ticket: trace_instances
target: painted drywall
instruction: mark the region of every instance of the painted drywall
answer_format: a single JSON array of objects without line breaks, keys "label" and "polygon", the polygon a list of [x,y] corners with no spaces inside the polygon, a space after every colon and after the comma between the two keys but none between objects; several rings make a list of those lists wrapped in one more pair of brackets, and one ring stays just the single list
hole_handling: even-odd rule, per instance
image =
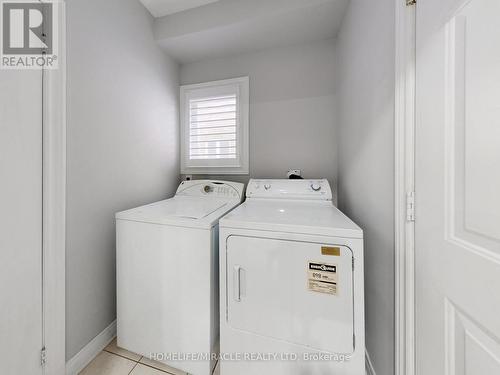
[{"label": "painted drywall", "polygon": [[336,37],[349,0],[340,0],[222,0],[214,3],[157,19],[155,23],[155,35],[158,42],[167,53],[182,64],[211,59],[226,57],[238,54],[254,52],[265,49],[281,47],[321,40]]},{"label": "painted drywall", "polygon": [[[182,65],[181,70],[181,84],[189,84],[245,76],[250,76],[250,178],[286,178],[287,169],[301,169],[305,178],[327,178],[335,186],[337,171],[337,161],[335,126],[335,78],[333,72],[334,60],[334,39],[268,50]],[[212,176],[233,180],[246,182],[249,176]]]},{"label": "painted drywall", "polygon": [[67,186],[67,208],[66,333],[67,337],[66,352],[67,360],[72,357],[116,318],[115,253],[115,237],[114,212],[166,198],[172,194],[179,182],[178,117],[178,67],[156,45],[153,35],[153,18],[137,0],[67,0],[68,60]]},{"label": "painted drywall", "polygon": [[379,0],[376,5],[371,0],[352,0],[349,6],[338,37],[336,53],[337,58],[336,71],[339,86],[338,91],[339,203],[340,208],[363,228],[365,237],[366,345],[377,374],[389,375],[394,374],[394,75],[395,6],[393,0]]}]

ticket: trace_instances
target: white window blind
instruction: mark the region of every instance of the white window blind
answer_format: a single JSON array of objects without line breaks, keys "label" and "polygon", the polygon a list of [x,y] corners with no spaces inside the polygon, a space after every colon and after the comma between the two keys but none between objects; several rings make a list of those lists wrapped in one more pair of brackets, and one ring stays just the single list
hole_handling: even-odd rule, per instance
[{"label": "white window blind", "polygon": [[190,174],[248,174],[248,118],[249,96],[248,77],[185,86],[181,86],[181,173]]},{"label": "white window blind", "polygon": [[191,160],[202,159],[237,159],[237,153],[238,136],[237,132],[238,110],[238,98],[236,94],[221,96],[215,96],[198,99],[191,99],[189,102],[189,157]]}]

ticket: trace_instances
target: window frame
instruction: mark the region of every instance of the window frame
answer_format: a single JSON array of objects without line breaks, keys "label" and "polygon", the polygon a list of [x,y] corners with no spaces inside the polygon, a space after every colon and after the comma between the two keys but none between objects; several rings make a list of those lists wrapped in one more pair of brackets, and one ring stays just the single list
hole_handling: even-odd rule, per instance
[{"label": "window frame", "polygon": [[[197,174],[212,175],[216,174],[223,175],[249,174],[249,76],[235,78],[180,86],[180,138],[181,142],[180,149],[180,164],[181,174]],[[236,92],[238,100],[238,114],[236,123],[237,159],[196,159],[190,160],[189,156],[190,150],[189,146],[190,138],[190,123],[189,118],[190,112],[189,107],[191,99],[199,96],[223,94],[229,92],[233,93]]]}]

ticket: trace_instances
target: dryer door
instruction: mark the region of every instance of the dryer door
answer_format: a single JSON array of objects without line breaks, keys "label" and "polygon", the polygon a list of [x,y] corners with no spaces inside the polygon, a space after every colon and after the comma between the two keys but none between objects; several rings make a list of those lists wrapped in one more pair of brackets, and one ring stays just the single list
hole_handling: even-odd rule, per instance
[{"label": "dryer door", "polygon": [[326,244],[237,236],[230,236],[227,242],[227,322],[235,329],[327,352],[348,354],[354,352],[353,277],[353,253],[348,247],[331,244]]}]

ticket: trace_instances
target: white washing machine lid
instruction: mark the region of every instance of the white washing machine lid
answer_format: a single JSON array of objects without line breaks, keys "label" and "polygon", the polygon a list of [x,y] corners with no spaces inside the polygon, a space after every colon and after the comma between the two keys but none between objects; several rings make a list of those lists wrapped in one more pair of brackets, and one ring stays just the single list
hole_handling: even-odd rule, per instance
[{"label": "white washing machine lid", "polygon": [[233,200],[217,199],[207,199],[202,197],[176,196],[173,198],[125,211],[116,214],[116,219],[151,223],[158,224],[173,225],[193,227],[210,227],[225,213],[237,205],[238,203]]},{"label": "white washing machine lid", "polygon": [[363,238],[363,231],[352,221],[329,201],[307,201],[278,199],[274,200],[268,199],[249,199],[220,220],[220,227],[259,230],[307,234],[349,238]]},{"label": "white washing machine lid", "polygon": [[244,184],[224,181],[204,180],[193,180],[191,181],[183,181],[178,187],[176,195],[172,198],[117,213],[115,216],[117,220],[126,220],[140,222],[187,227],[210,228],[218,223],[219,218],[238,205],[242,200],[244,193]]}]

